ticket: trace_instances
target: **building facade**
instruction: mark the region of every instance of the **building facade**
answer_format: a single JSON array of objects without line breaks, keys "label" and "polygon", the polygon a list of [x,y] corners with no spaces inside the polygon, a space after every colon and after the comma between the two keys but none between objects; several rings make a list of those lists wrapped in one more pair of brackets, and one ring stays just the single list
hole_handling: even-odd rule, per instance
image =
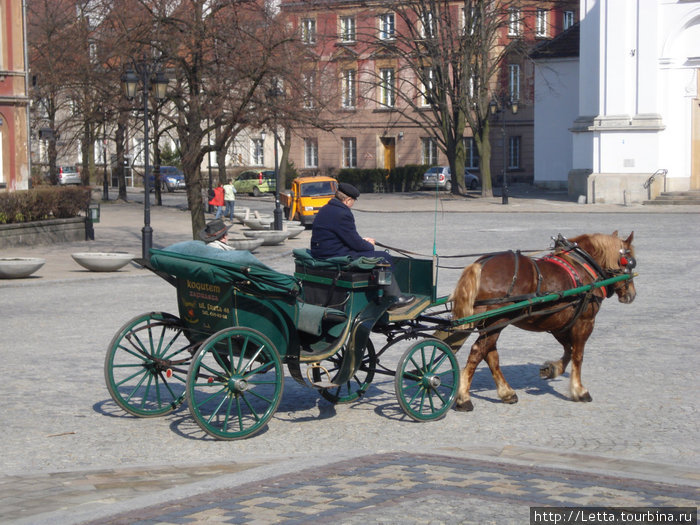
[{"label": "building facade", "polygon": [[[335,98],[327,97],[323,102],[333,114],[335,128],[331,133],[309,126],[295,127],[289,157],[298,172],[332,175],[342,168],[384,168],[412,164],[447,164],[446,159],[431,131],[414,113],[427,110],[429,102],[416,97],[415,107],[398,108],[402,101],[395,90],[415,90],[419,82],[397,57],[388,52],[380,52],[369,42],[387,40],[400,33],[422,35],[426,30],[422,20],[416,20],[416,27],[407,27],[406,21],[391,11],[390,2],[362,3],[339,0],[324,3],[316,10],[313,3],[290,1],[281,2],[282,13],[296,29],[308,52],[306,60],[320,66],[308,79],[308,84]],[[498,185],[505,169],[510,180],[530,182],[534,179],[534,67],[521,53],[504,60],[492,87],[494,93],[506,93],[518,102],[518,113],[514,115],[504,111],[492,118],[492,180]],[[545,2],[513,2],[509,20],[503,20],[498,45],[502,46],[518,38],[528,47],[554,37],[578,21],[577,3]],[[471,130],[467,127],[465,131],[466,168],[479,172],[480,161]],[[454,16],[458,20],[463,3],[454,3]],[[318,79],[319,72],[331,81]],[[315,104],[312,97],[303,104]]]},{"label": "building facade", "polygon": [[[700,101],[698,72],[700,68],[700,2],[683,0],[641,0],[637,2],[618,2],[614,0],[581,0],[580,49],[576,55],[538,58],[535,125],[539,132],[540,123],[549,122],[549,136],[536,136],[536,165],[551,167],[537,171],[535,182],[565,185],[572,197],[584,198],[589,203],[619,203],[640,202],[654,197],[662,191],[681,191],[700,188]],[[552,137],[558,137],[559,147],[550,148]]]},{"label": "building facade", "polygon": [[27,74],[25,36],[25,13],[23,0],[0,0],[0,191],[28,189],[30,176],[28,137],[28,114],[29,100],[27,94]]}]

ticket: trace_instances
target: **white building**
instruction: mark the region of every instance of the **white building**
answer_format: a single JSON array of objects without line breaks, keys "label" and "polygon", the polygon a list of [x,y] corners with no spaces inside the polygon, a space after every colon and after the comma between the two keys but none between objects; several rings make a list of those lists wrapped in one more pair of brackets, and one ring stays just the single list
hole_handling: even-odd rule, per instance
[{"label": "white building", "polygon": [[[551,52],[536,53],[535,106],[535,183],[547,186],[566,186],[573,199],[585,194],[588,203],[615,203],[640,202],[664,190],[675,191],[700,188],[700,102],[698,93],[700,58],[700,1],[678,0],[639,0],[635,2],[616,0],[581,0],[580,44],[578,57],[573,53],[563,53],[552,43]],[[650,188],[644,188],[645,182],[658,170],[667,170],[667,177],[657,176]]]}]

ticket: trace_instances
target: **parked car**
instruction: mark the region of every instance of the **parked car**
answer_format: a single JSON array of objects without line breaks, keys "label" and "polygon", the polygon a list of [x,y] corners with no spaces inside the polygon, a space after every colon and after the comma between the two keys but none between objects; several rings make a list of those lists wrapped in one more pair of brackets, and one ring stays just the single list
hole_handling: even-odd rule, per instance
[{"label": "parked car", "polygon": [[475,190],[480,186],[480,181],[479,177],[470,172],[465,168],[465,187],[470,190]]},{"label": "parked car", "polygon": [[163,188],[170,192],[181,189],[186,189],[185,178],[183,172],[178,168],[174,166],[160,166],[160,173],[161,183],[163,184]]},{"label": "parked car", "polygon": [[[428,169],[423,176],[423,188],[437,188],[440,190],[451,191],[452,187],[451,176],[451,171],[449,166],[435,166]],[[465,168],[465,186],[467,189],[474,190],[479,186],[480,182],[479,178],[475,175],[471,173]]]},{"label": "parked car", "polygon": [[264,193],[275,192],[276,186],[275,174],[274,170],[258,169],[253,170],[247,170],[241,173],[234,181],[234,187],[238,193],[247,193],[256,196],[260,196]]},{"label": "parked car", "polygon": [[82,184],[82,180],[79,172],[76,166],[57,166],[57,180],[59,185],[69,185],[73,184],[78,185]]},{"label": "parked car", "polygon": [[[179,189],[186,189],[185,179],[184,175],[180,169],[174,166],[161,166],[160,171],[161,191],[173,192]],[[149,178],[150,188],[149,188],[151,192],[155,191],[155,175],[152,171]]]}]

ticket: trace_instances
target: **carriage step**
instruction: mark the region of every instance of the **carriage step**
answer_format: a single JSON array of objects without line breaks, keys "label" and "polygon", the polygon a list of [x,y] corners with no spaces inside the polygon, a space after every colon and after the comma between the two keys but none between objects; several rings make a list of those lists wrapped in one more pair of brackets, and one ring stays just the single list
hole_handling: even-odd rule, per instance
[{"label": "carriage step", "polygon": [[335,384],[331,382],[327,381],[322,381],[318,382],[312,382],[311,385],[313,388],[322,389],[338,388],[342,385]]},{"label": "carriage step", "polygon": [[387,311],[390,322],[413,319],[423,311],[430,303],[430,298],[426,296],[416,296],[417,300],[403,307]]}]

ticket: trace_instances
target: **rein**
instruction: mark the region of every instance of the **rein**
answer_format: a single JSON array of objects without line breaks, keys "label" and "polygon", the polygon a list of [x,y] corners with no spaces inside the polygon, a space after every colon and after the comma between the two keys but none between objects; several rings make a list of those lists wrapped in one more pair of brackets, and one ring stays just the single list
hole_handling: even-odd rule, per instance
[{"label": "rein", "polygon": [[[426,258],[432,257],[434,255],[430,255],[412,251],[387,245],[378,241],[375,241],[375,245],[380,247],[385,248],[406,256],[414,256]],[[439,255],[435,254],[437,257],[446,259],[457,258],[463,258],[480,257],[493,254],[493,252],[483,252],[477,253],[451,255]],[[534,254],[542,252],[547,250],[538,249],[536,250],[519,250],[520,253],[532,253]],[[440,266],[440,268],[455,269],[462,269],[463,266]]]}]

